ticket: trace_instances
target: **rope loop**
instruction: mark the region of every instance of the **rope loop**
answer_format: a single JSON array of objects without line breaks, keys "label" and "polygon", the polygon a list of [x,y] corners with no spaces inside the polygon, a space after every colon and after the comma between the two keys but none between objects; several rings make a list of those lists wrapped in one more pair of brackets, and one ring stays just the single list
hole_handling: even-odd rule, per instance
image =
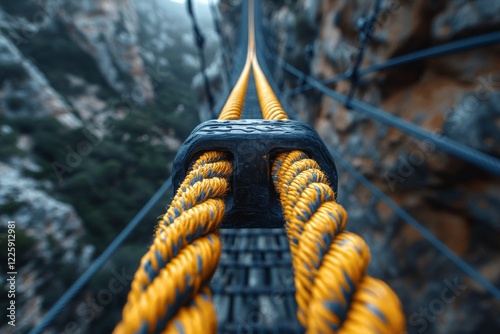
[{"label": "rope loop", "polygon": [[295,275],[296,297],[298,306],[297,317],[308,333],[400,333],[404,331],[404,319],[400,303],[393,291],[385,283],[365,275],[370,261],[370,253],[368,247],[362,238],[350,232],[344,231],[347,219],[347,214],[343,207],[335,201],[335,195],[320,167],[303,152],[293,151],[280,154],[273,163],[272,176],[283,207]]}]

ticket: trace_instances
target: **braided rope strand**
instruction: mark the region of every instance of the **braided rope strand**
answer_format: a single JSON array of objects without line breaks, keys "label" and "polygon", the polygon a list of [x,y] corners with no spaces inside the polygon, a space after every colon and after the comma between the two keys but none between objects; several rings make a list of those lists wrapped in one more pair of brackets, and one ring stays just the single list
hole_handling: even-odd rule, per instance
[{"label": "braided rope strand", "polygon": [[[127,302],[123,310],[123,319],[115,329],[114,333],[157,333],[190,332],[196,328],[200,332],[214,333],[216,329],[216,317],[209,290],[206,285],[216,269],[220,256],[220,241],[218,237],[218,230],[225,212],[224,196],[229,189],[229,179],[233,169],[225,154],[218,152],[206,152],[193,165],[190,172],[179,187],[169,208],[157,226],[154,241],[149,250],[143,257],[134,278]],[[226,120],[233,120],[241,117],[254,54],[254,44],[253,29],[250,29],[246,63],[238,80],[220,114],[219,119]],[[219,245],[214,249],[202,248],[200,243],[208,236],[213,245]],[[205,278],[201,282],[197,277],[201,275]],[[184,276],[188,281],[183,281]]]},{"label": "braided rope strand", "polygon": [[229,189],[228,179],[232,173],[232,165],[223,153],[209,152],[202,155],[193,165],[191,170],[179,188],[169,208],[158,224],[154,241],[149,250],[143,257],[134,278],[127,302],[123,310],[123,319],[115,329],[115,333],[159,333],[165,330],[182,332],[185,327],[199,326],[209,333],[215,333],[215,317],[209,321],[210,326],[206,326],[207,321],[214,312],[210,295],[207,291],[207,284],[215,271],[220,257],[221,249],[218,230],[225,211],[223,198]]},{"label": "braided rope strand", "polygon": [[254,56],[252,62],[253,72],[255,80],[256,87],[258,94],[259,98],[259,102],[264,119],[284,120],[288,119],[288,118],[272,89],[265,76],[258,62],[257,56]]},{"label": "braided rope strand", "polygon": [[200,294],[198,294],[192,302],[185,307],[179,310],[177,314],[167,326],[161,334],[172,334],[195,333],[215,333],[217,325],[215,309],[212,300],[212,296],[209,287],[204,287]]},{"label": "braided rope strand", "polygon": [[235,120],[240,119],[245,100],[245,96],[247,89],[251,68],[251,57],[249,53],[247,60],[243,69],[242,74],[236,83],[229,97],[220,114],[220,119],[231,120]]},{"label": "braided rope strand", "polygon": [[214,233],[200,238],[186,247],[161,271],[159,276],[141,294],[137,303],[128,303],[123,311],[124,316],[122,321],[115,330],[116,333],[128,332],[143,333],[160,333],[175,315],[179,309],[187,304],[201,292],[202,287],[206,285],[215,271],[221,252],[221,246],[219,238]]},{"label": "braided rope strand", "polygon": [[[299,150],[278,155],[272,167],[272,177],[283,207],[286,229],[289,239],[293,267],[295,272],[296,298],[298,306],[297,317],[308,333],[400,333],[404,331],[405,324],[400,303],[394,292],[382,281],[366,276],[366,271],[371,258],[368,247],[362,238],[352,233],[343,231],[347,220],[347,213],[335,200],[335,194],[329,185],[328,180],[316,162]],[[253,67],[259,101],[264,118],[272,120],[287,120],[288,118],[261,69],[255,56],[253,60]]]},{"label": "braided rope strand", "polygon": [[300,323],[307,328],[308,333],[399,333],[404,331],[404,318],[398,298],[386,284],[376,279],[366,276],[366,270],[371,258],[368,247],[362,238],[352,233],[343,231],[347,218],[347,214],[342,206],[335,202],[335,196],[324,174],[317,164],[300,151],[292,151],[278,156],[273,165],[272,175],[275,186],[282,202],[295,272],[296,298],[298,305],[297,315]]}]

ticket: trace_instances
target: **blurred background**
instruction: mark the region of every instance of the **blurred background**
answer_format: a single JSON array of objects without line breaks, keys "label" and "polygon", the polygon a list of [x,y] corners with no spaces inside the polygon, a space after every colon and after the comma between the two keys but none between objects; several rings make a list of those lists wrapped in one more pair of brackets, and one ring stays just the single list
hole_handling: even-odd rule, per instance
[{"label": "blurred background", "polygon": [[[70,285],[106,247],[170,175],[171,164],[179,146],[198,123],[211,117],[209,100],[200,69],[201,64],[190,18],[183,0],[0,0],[0,248],[5,248],[7,221],[16,220],[17,298],[17,324],[14,331],[1,311],[0,332],[24,333],[34,326]],[[291,96],[286,100],[300,118],[315,126],[323,139],[367,177],[493,284],[500,285],[500,179],[355,112],[312,90]],[[348,229],[363,236],[372,250],[370,274],[383,279],[395,290],[404,305],[408,333],[500,333],[500,302],[457,268],[392,211],[346,173],[340,173],[339,200],[349,214]],[[494,156],[500,157],[500,45],[496,45],[429,59],[365,76],[360,82],[355,96],[413,123]],[[274,52],[293,65],[321,80],[351,69],[359,51],[359,20],[372,12],[374,1],[311,0],[281,1],[263,0],[264,21]],[[384,0],[370,45],[366,50],[361,68],[424,48],[500,30],[500,0]],[[46,333],[110,333],[120,318],[132,276],[152,237],[157,217],[163,213],[172,195],[168,194],[154,207],[132,235],[53,324]],[[237,47],[241,0],[203,1],[193,1],[198,24],[204,36],[204,52],[211,95],[217,100],[228,88],[228,77]],[[273,73],[284,91],[303,83],[278,69]],[[7,309],[7,285],[0,286],[0,310]],[[350,83],[344,80],[330,86],[347,95]],[[2,282],[6,272],[7,254],[2,249],[0,267]],[[220,32],[215,30],[214,18],[219,18]]]}]

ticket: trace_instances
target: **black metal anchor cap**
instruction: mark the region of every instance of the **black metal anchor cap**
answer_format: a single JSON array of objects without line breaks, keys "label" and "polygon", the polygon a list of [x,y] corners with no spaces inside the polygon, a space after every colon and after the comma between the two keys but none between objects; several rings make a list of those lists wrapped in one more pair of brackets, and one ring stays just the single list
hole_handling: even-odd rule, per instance
[{"label": "black metal anchor cap", "polygon": [[192,163],[204,152],[213,151],[226,152],[230,154],[233,160],[233,175],[231,179],[231,189],[226,198],[226,212],[221,228],[269,228],[284,227],[283,211],[271,177],[272,164],[277,154],[294,150],[301,150],[317,162],[327,177],[330,185],[336,194],[338,186],[338,177],[334,161],[323,142],[315,130],[309,125],[303,122],[292,120],[272,120],[246,119],[244,120],[209,120],[196,127],[180,148],[174,161],[172,173],[174,192],[178,189],[186,176]]}]

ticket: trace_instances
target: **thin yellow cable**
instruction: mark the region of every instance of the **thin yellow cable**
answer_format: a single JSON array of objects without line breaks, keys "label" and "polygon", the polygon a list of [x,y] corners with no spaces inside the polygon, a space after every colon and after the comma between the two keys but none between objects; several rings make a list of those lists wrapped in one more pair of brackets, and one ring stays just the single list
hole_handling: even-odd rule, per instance
[{"label": "thin yellow cable", "polygon": [[249,37],[250,35],[249,44],[253,50],[252,58],[251,60],[253,71],[256,88],[257,91],[262,114],[264,119],[283,120],[289,119],[283,109],[266,78],[259,64],[256,52],[255,51],[255,8],[254,1],[250,0],[249,5]]},{"label": "thin yellow cable", "polygon": [[257,91],[259,99],[259,102],[264,119],[273,120],[287,120],[288,116],[283,109],[272,88],[268,82],[258,62],[257,56],[254,56],[252,61],[254,77]]},{"label": "thin yellow cable", "polygon": [[249,28],[248,35],[247,56],[245,64],[241,74],[222,110],[219,119],[232,120],[240,119],[245,99],[252,63],[252,59],[254,59],[255,51],[255,44],[254,31],[251,24],[253,21],[253,0],[251,0],[249,4],[250,8],[249,13]]}]

